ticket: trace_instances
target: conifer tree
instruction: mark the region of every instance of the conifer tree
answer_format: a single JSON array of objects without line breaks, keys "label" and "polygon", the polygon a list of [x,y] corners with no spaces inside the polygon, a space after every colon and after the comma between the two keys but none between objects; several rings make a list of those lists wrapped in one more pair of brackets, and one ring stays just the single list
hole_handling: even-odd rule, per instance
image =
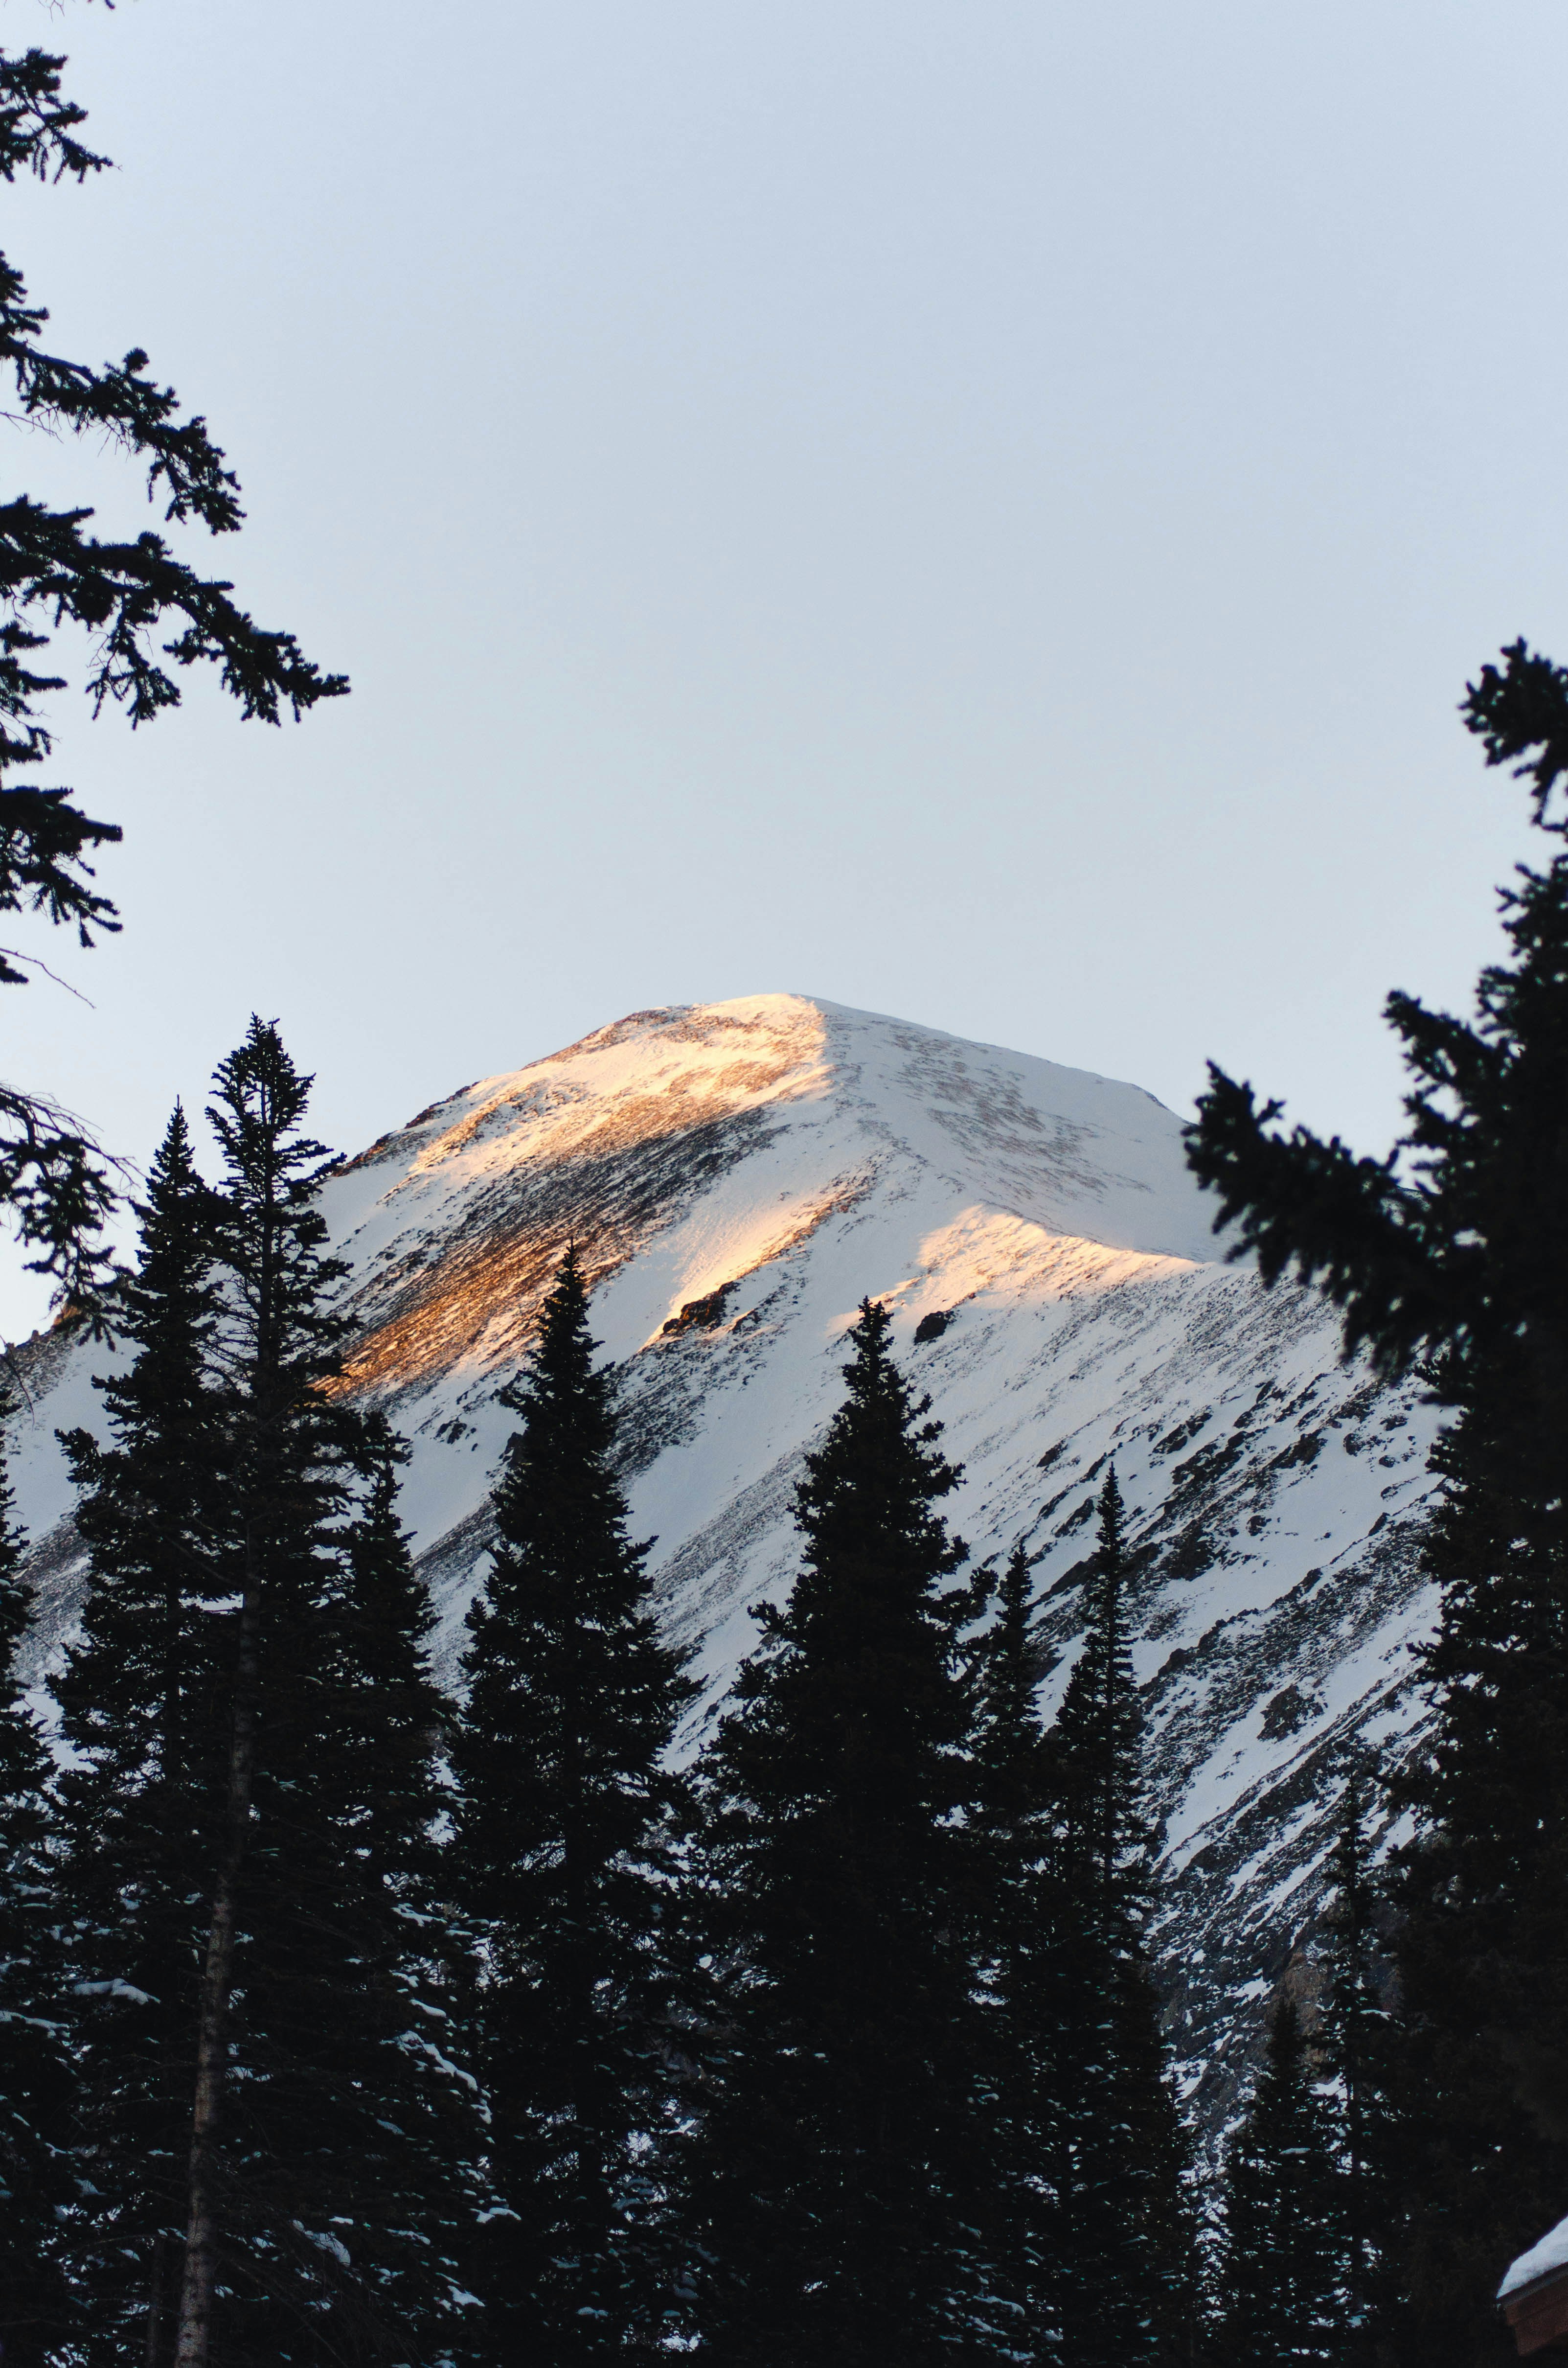
[{"label": "conifer tree", "polygon": [[[52,508],[24,495],[0,502],[0,582],[6,610],[0,634],[0,913],[29,912],[73,930],[83,948],[119,926],[112,902],[93,884],[97,850],[120,839],[119,825],[87,817],[65,789],[24,785],[12,776],[49,757],[53,734],[40,701],[64,687],[51,643],[62,627],[80,629],[90,644],[86,688],[95,711],[118,702],[139,725],[179,704],[184,670],[210,664],[244,716],[273,723],[347,690],[343,677],[321,675],[289,633],[261,629],[232,600],[233,584],[201,575],[156,531],[103,538],[90,530],[90,507]],[[243,524],[239,482],[199,415],[183,415],[176,393],[150,376],[148,355],[138,347],[101,369],[62,356],[42,342],[48,315],[10,258],[0,256],[0,363],[15,381],[11,422],[111,444],[146,471],[146,496],[164,502],[162,523],[230,535]],[[48,1098],[0,1082],[0,1200],[34,1258],[78,1307],[108,1276],[102,1228],[114,1199],[107,1161],[91,1136]],[[85,184],[110,165],[80,137],[86,111],[62,94],[63,57],[35,48],[0,53],[0,180]],[[25,985],[38,957],[0,949],[0,986]]]},{"label": "conifer tree", "polygon": [[1123,1504],[1113,1466],[1098,1497],[1098,1544],[1088,1586],[1088,1631],[1049,1739],[1054,1764],[1057,1830],[1052,1901],[1060,2009],[1054,2032],[1055,2160],[1064,2356],[1078,2368],[1186,2358],[1193,2327],[1193,2236],[1183,2185],[1186,2155],[1142,1936],[1149,1905],[1154,1836],[1142,1766],[1142,1717],[1132,1670],[1126,1603],[1128,1571]]},{"label": "conifer tree", "polygon": [[72,2230],[74,2275],[93,2302],[84,2339],[89,2361],[119,2362],[131,2345],[154,2363],[165,2360],[184,2232],[199,1936],[222,1840],[229,1623],[219,1609],[230,1569],[228,1453],[210,1360],[219,1315],[214,1202],[195,1170],[185,1118],[177,1106],[149,1175],[138,1268],[119,1292],[119,1326],[138,1353],[122,1377],[99,1383],[116,1442],[104,1448],[84,1429],[65,1440],[80,1489],[77,1526],[90,1554],[90,1577],[81,1632],[53,1688],[74,1764],[63,1777],[63,1849],[58,1885],[73,1966],[85,2191]]},{"label": "conifer tree", "polygon": [[337,1655],[334,1782],[341,1816],[360,1835],[355,1849],[395,1892],[419,1870],[419,1887],[437,1879],[440,1855],[430,1830],[436,1813],[431,1774],[433,1756],[447,1740],[450,1707],[432,1677],[428,1646],[437,1621],[426,1589],[416,1573],[399,1513],[400,1475],[409,1451],[380,1416],[367,1417],[357,1458],[363,1492],[345,1537],[336,1607]]},{"label": "conifer tree", "polygon": [[1298,2362],[1340,2363],[1346,2359],[1337,2218],[1337,2169],[1334,2134],[1325,2105],[1314,2089],[1307,2040],[1294,2001],[1286,1996],[1277,2004],[1269,2024],[1267,2058],[1256,2080],[1248,2117],[1231,2145],[1226,2170],[1224,2237],[1215,2351],[1221,2368],[1280,2368]]},{"label": "conifer tree", "polygon": [[506,1401],[518,1416],[494,1499],[498,1536],[493,1568],[469,1619],[469,1699],[455,1738],[454,1876],[479,1954],[472,2028],[488,2110],[488,2205],[472,2275],[485,2303],[488,2357],[566,2362],[602,2357],[650,2340],[660,2305],[651,2268],[661,2240],[660,2146],[671,2114],[668,2034],[676,1901],[672,1850],[682,1795],[663,1762],[690,1687],[656,1631],[644,1567],[647,1548],[629,1541],[626,1501],[617,1474],[614,1376],[596,1365],[583,1267],[570,1248],[545,1304],[531,1362]]},{"label": "conifer tree", "polygon": [[[449,1821],[450,1793],[441,1775],[450,1709],[433,1679],[428,1645],[437,1620],[397,1514],[399,1479],[408,1451],[378,1416],[365,1419],[355,1459],[359,1495],[335,1559],[326,1602],[327,1717],[315,1742],[315,1796],[328,1816],[329,1913],[312,1916],[305,1938],[321,1955],[290,1968],[291,1980],[308,1973],[323,2032],[302,2073],[292,2072],[302,2131],[313,2113],[330,2118],[331,2146],[318,2146],[310,2175],[319,2223],[337,2231],[356,2283],[341,2297],[330,2342],[351,2341],[392,2362],[494,2357],[489,2334],[461,2278],[478,2206],[477,2167],[482,2137],[477,2081],[464,2061],[458,1916],[439,1831]],[[290,2176],[285,2165],[278,2193],[287,2203]]]},{"label": "conifer tree", "polygon": [[[1441,1626],[1423,1669],[1437,1713],[1432,1748],[1397,1791],[1419,1829],[1404,1857],[1395,1950],[1408,2041],[1403,2081],[1409,2357],[1428,2368],[1467,2368],[1506,2354],[1493,2299],[1506,2264],[1560,2216],[1568,2184],[1568,1239],[1561,1222],[1568,1173],[1568,853],[1561,846],[1543,868],[1522,867],[1501,900],[1509,956],[1481,974],[1474,1021],[1460,1020],[1395,994],[1387,1005],[1412,1076],[1407,1136],[1386,1161],[1358,1160],[1339,1142],[1269,1131],[1280,1110],[1214,1070],[1188,1156],[1271,1281],[1289,1266],[1323,1283],[1344,1312],[1346,1352],[1364,1346],[1386,1373],[1422,1361],[1435,1396],[1453,1416],[1432,1458],[1445,1488],[1426,1558],[1442,1590]],[[1517,643],[1468,690],[1463,712],[1492,765],[1509,764],[1531,783],[1536,825],[1560,843],[1568,833],[1560,801],[1568,765],[1568,674]]]},{"label": "conifer tree", "polygon": [[762,1648],[744,1667],[708,1766],[722,2007],[707,2061],[708,2113],[694,2178],[696,2265],[703,2354],[727,2368],[830,2359],[846,2368],[965,2357],[985,2284],[974,2220],[973,2073],[978,2052],[967,1890],[969,1843],[954,1816],[972,1781],[963,1755],[970,1715],[958,1636],[973,1610],[971,1590],[949,1584],[968,1557],[936,1509],[958,1478],[937,1447],[939,1432],[892,1360],[887,1310],[865,1301],[852,1334],[846,1397],[798,1490],[805,1560],[786,1607],[762,1611]]},{"label": "conifer tree", "polygon": [[1398,2078],[1406,2204],[1402,2268],[1410,2303],[1400,2358],[1437,2368],[1469,2368],[1507,2358],[1493,2300],[1506,2265],[1556,2220],[1568,2188],[1568,1507],[1519,1473],[1511,1374],[1492,1396],[1477,1391],[1434,1453],[1446,1490],[1426,1543],[1426,1563],[1443,1586],[1442,1623],[1423,1661],[1438,1714],[1430,1748],[1405,1772],[1394,1796],[1422,1821],[1415,1842],[1397,1854],[1395,1951],[1404,2038]]},{"label": "conifer tree", "polygon": [[1029,2362],[1058,2358],[1063,2273],[1056,2199],[1050,2182],[1059,2138],[1055,2075],[1063,2008],[1062,1964],[1055,1942],[1062,1912],[1053,1880],[1055,1825],[1053,1764],[1035,1702],[1049,1660],[1032,1624],[1029,1562],[1021,1543],[1011,1553],[997,1591],[994,1617],[973,1651],[975,1699],[970,1818],[982,2010],[977,2070],[985,2194],[981,2221],[988,2311],[1002,2357]]},{"label": "conifer tree", "polygon": [[1340,2355],[1347,2362],[1374,2362],[1385,2358],[1396,2317],[1403,2179],[1395,2092],[1399,2076],[1399,2027],[1388,1999],[1387,1942],[1380,1930],[1380,1893],[1369,1861],[1369,1783],[1364,1770],[1353,1770],[1346,1784],[1331,1871],[1333,1891],[1326,1917],[1319,2054],[1335,2091],[1332,2113],[1338,2167],[1335,2226],[1345,2326]]},{"label": "conifer tree", "polygon": [[66,2044],[62,1971],[56,1938],[46,1758],[22,1696],[14,1663],[31,1605],[18,1571],[26,1543],[14,1522],[12,1488],[0,1463],[0,2352],[10,2368],[42,2368],[76,2329],[61,2261],[62,2220],[74,2192],[69,2156],[75,2141],[74,2100]]},{"label": "conifer tree", "polygon": [[[224,1827],[209,1907],[198,2013],[188,2214],[175,2368],[225,2362],[438,2359],[460,2306],[453,2255],[460,2235],[463,2079],[442,2044],[449,2022],[428,1986],[430,1942],[418,1923],[427,1832],[437,1813],[423,1608],[403,1560],[384,1483],[389,1459],[330,1388],[344,1327],[331,1293],[343,1269],[326,1254],[318,1196],[324,1152],[301,1133],[310,1092],[271,1025],[254,1020],[244,1043],[220,1068],[211,1119],[225,1157],[222,1394],[233,1511]],[[358,1491],[369,1469],[369,1506],[356,1524]]]}]

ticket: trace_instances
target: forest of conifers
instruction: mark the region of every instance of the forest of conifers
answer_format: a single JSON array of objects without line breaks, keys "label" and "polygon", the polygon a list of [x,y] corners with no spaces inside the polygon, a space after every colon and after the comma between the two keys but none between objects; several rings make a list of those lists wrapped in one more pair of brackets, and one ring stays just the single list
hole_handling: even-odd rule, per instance
[{"label": "forest of conifers", "polygon": [[[1426,1550],[1443,1611],[1421,1671],[1431,1719],[1400,1766],[1349,1768],[1308,1986],[1282,1987],[1219,2181],[1201,2182],[1161,2038],[1160,1971],[1144,1948],[1158,1866],[1125,1615],[1129,1562],[1114,1468],[1081,1583],[1084,1641],[1053,1722],[1043,1725],[1028,1555],[976,1569],[941,1511],[957,1476],[891,1352],[888,1312],[868,1298],[846,1338],[845,1395],[799,1486],[800,1565],[704,1750],[677,1770],[669,1749],[692,1683],[659,1636],[618,1474],[615,1377],[594,1355],[587,1275],[570,1251],[544,1302],[494,1502],[498,1543],[475,1604],[456,1698],[431,1678],[432,1614],[398,1518],[400,1441],[336,1385],[346,1338],[317,1194],[331,1163],[304,1131],[310,1085],[264,1021],[218,1069],[209,1115],[223,1172],[204,1179],[177,1109],[149,1176],[134,1268],[97,1304],[127,1348],[97,1427],[68,1439],[91,1575],[80,1632],[51,1681],[59,1745],[51,1756],[10,1678],[0,1719],[0,2317],[7,2362],[544,2363],[690,2353],[719,2364],[907,2362],[1478,2364],[1512,2350],[1493,2302],[1499,2274],[1568,2202],[1568,1517],[1563,1507],[1568,1110],[1568,852],[1506,892],[1506,959],[1483,974],[1471,1023],[1392,1000],[1412,1079],[1404,1159],[1356,1160],[1214,1072],[1189,1156],[1265,1274],[1316,1277],[1343,1308],[1346,1346],[1391,1374],[1416,1363],[1449,1416],[1435,1452],[1443,1485]],[[1545,833],[1568,753],[1568,677],[1518,645],[1466,703],[1492,762],[1521,760]],[[12,1657],[28,1619],[20,1536],[5,1532],[0,1634]]]}]

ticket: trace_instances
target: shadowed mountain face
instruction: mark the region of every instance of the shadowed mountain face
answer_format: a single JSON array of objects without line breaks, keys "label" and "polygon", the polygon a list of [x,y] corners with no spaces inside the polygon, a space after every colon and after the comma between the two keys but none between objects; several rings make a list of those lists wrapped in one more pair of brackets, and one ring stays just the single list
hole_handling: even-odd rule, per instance
[{"label": "shadowed mountain face", "polygon": [[[787,1589],[798,1559],[791,1496],[802,1462],[841,1395],[842,1334],[868,1293],[893,1307],[898,1350],[930,1395],[966,1477],[950,1516],[980,1559],[1026,1541],[1057,1667],[1041,1697],[1052,1708],[1081,1633],[1080,1590],[1098,1474],[1115,1456],[1137,1554],[1138,1658],[1166,1830],[1166,1902],[1161,1925],[1175,2031],[1208,2112],[1223,2114],[1257,2009],[1312,1918],[1336,1781],[1358,1736],[1396,1749],[1415,1721],[1406,1646],[1431,1617],[1414,1553],[1433,1415],[1338,1360],[1336,1320],[1318,1297],[1224,1265],[1171,1113],[1137,1088],[806,998],[774,996],[636,1014],[540,1063],[461,1090],[374,1144],[331,1179],[324,1202],[338,1249],[351,1260],[356,1342],[346,1385],[379,1402],[414,1447],[404,1508],[442,1611],[449,1664],[486,1553],[486,1495],[511,1418],[495,1401],[526,1353],[538,1304],[566,1243],[575,1239],[594,1285],[593,1325],[620,1374],[631,1492],[669,1626],[707,1683],[686,1739],[697,1744],[755,1632],[746,1607]],[[55,1429],[102,1422],[90,1378],[107,1358],[49,1335],[20,1353],[32,1400],[16,1425],[16,1480],[37,1554],[41,1658],[69,1626],[81,1580]]]}]

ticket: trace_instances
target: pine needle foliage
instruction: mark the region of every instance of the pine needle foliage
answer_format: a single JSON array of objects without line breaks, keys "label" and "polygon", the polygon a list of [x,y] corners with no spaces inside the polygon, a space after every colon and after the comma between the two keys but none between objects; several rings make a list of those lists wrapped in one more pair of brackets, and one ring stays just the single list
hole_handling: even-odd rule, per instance
[{"label": "pine needle foliage", "polygon": [[1568,674],[1517,642],[1468,689],[1463,714],[1493,765],[1508,764],[1530,784],[1536,825],[1559,847],[1543,866],[1522,866],[1500,899],[1508,955],[1482,973],[1471,1020],[1435,1012],[1400,993],[1386,1007],[1411,1076],[1407,1135],[1385,1161],[1358,1160],[1338,1141],[1270,1131],[1280,1109],[1213,1070],[1188,1155],[1271,1281],[1289,1267],[1321,1281],[1343,1310],[1346,1352],[1364,1346],[1385,1373],[1422,1363],[1435,1397],[1452,1416],[1432,1460],[1445,1485],[1426,1561],[1442,1590],[1442,1623],[1422,1669],[1437,1715],[1432,1750],[1397,1788],[1419,1831],[1404,1858],[1396,1955],[1408,2038],[1403,2122],[1410,2238],[1402,2271],[1410,2300],[1409,2356],[1437,2368],[1466,2368],[1506,2355],[1492,2299],[1506,2264],[1561,2215],[1568,2173],[1568,855],[1562,794],[1568,769]]},{"label": "pine needle foliage", "polygon": [[488,2111],[487,2209],[472,2277],[486,2305],[487,2358],[597,2359],[653,2342],[665,2305],[654,2271],[667,2213],[661,2157],[673,2110],[671,1999],[678,1924],[674,1854],[684,1795],[664,1761],[690,1686],[658,1634],[645,1576],[646,1546],[631,1542],[618,1466],[614,1376],[595,1361],[585,1274],[570,1249],[545,1303],[532,1359],[505,1402],[518,1415],[494,1500],[497,1538],[492,1569],[469,1618],[468,1702],[455,1734],[454,1877],[478,1956],[472,2028]]},{"label": "pine needle foliage", "polygon": [[1127,1595],[1130,1575],[1123,1502],[1112,1466],[1099,1494],[1096,1551],[1086,1588],[1087,1633],[1049,1738],[1056,1798],[1051,1941],[1058,2001],[1051,2078],[1055,2101],[1054,2163],[1063,2357],[1077,2368],[1187,2358],[1194,2326],[1194,2234],[1184,2186],[1187,2156],[1143,1937],[1151,1897],[1155,1835],[1143,1765],[1142,1713],[1132,1670]]},{"label": "pine needle foliage", "polygon": [[1568,2183],[1568,1517],[1550,1481],[1521,1485],[1508,1392],[1468,1404],[1437,1452],[1446,1491],[1426,1545],[1427,1566],[1443,1587],[1443,1620],[1422,1668],[1438,1713],[1431,1752],[1405,1772],[1397,1797],[1422,1820],[1417,1841],[1398,1854],[1395,1896],[1401,1919],[1395,1946],[1406,2039],[1400,2078],[1408,2208],[1404,2273],[1412,2303],[1405,2357],[1441,2368],[1470,2368],[1506,2357],[1492,2301],[1504,2268],[1559,2219]]},{"label": "pine needle foliage", "polygon": [[829,2358],[843,2363],[922,2363],[970,2356],[985,2280],[974,2217],[973,2067],[978,2048],[968,1908],[969,1843],[956,1815],[971,1782],[964,1753],[971,1713],[960,1639],[974,1602],[970,1588],[950,1584],[968,1556],[936,1508],[958,1482],[924,1400],[915,1398],[890,1354],[888,1311],[867,1300],[851,1334],[846,1396],[797,1491],[805,1560],[786,1606],[761,1609],[762,1646],[744,1668],[705,1771],[714,1815],[709,1843],[721,2005],[706,2063],[708,2110],[694,2180],[699,2321],[703,2354],[728,2368]]},{"label": "pine needle foliage", "polygon": [[1256,2082],[1249,2114],[1229,2148],[1224,2192],[1225,2236],[1215,2351],[1218,2368],[1287,2368],[1287,2363],[1342,2363],[1346,2358],[1338,2217],[1338,2164],[1330,2112],[1316,2089],[1308,2041],[1294,2000],[1285,1996],[1276,2006],[1269,2025],[1267,2057]]},{"label": "pine needle foliage", "polygon": [[335,1389],[344,1327],[318,1201],[325,1155],[302,1131],[310,1092],[270,1023],[256,1022],[218,1076],[212,1118],[228,1169],[218,1192],[201,1183],[177,1110],[149,1178],[138,1266],[120,1289],[117,1321],[136,1352],[126,1372],[100,1384],[111,1438],[71,1437],[91,1573],[82,1634],[56,1691],[75,1763],[65,1774],[57,1892],[73,1980],[82,2195],[66,2219],[70,2271],[83,2305],[80,2359],[105,2362],[437,2362],[457,2354],[469,2306],[456,2271],[467,2246],[479,2125],[475,2083],[458,2063],[453,1916],[440,1891],[445,1708],[427,1663],[433,1615],[396,1514],[402,1449],[382,1423],[350,1410]]},{"label": "pine needle foliage", "polygon": [[222,1611],[231,1553],[226,1432],[210,1362],[221,1312],[215,1201],[195,1170],[184,1112],[176,1108],[149,1175],[138,1266],[119,1292],[119,1327],[136,1352],[127,1373],[97,1384],[110,1420],[112,1446],[82,1429],[65,1440],[78,1486],[77,1526],[91,1560],[81,1632],[53,1688],[74,1764],[62,1777],[62,1850],[57,1883],[74,1972],[84,2193],[70,2231],[74,2276],[92,2304],[82,2339],[88,2362],[116,2362],[133,2346],[158,2361],[168,2337],[185,2227],[199,1942],[222,1846],[230,1622]]},{"label": "pine needle foliage", "polygon": [[429,1622],[390,1507],[393,1452],[333,1390],[345,1324],[333,1298],[343,1268],[328,1252],[319,1199],[325,1155],[302,1131],[311,1091],[271,1024],[254,1019],[245,1041],[219,1070],[210,1118],[225,1160],[213,1231],[220,1295],[205,1362],[217,1409],[217,1657],[222,1696],[215,1847],[203,1890],[194,2029],[177,2051],[195,2065],[188,2129],[188,2203],[167,2352],[148,2345],[149,2368],[205,2368],[210,2362],[420,2363],[443,2358],[464,2312],[456,2276],[472,2093],[447,2048],[451,2026],[426,1898],[431,1831],[440,1811],[434,1694],[423,1656]]},{"label": "pine needle foliage", "polygon": [[0,1463],[0,2350],[9,2368],[45,2368],[75,2332],[77,2321],[62,2269],[62,2218],[74,2198],[74,2092],[68,2050],[64,1971],[59,1948],[51,1858],[52,1816],[46,1755],[22,1695],[15,1662],[32,1607],[20,1571],[26,1543],[13,1518],[14,1492]]},{"label": "pine needle foliage", "polygon": [[[22,494],[0,505],[0,913],[33,914],[73,930],[83,948],[119,926],[112,902],[94,886],[96,855],[122,837],[119,825],[87,817],[65,789],[17,782],[9,776],[47,759],[53,737],[40,702],[65,686],[50,646],[62,627],[85,634],[91,653],[85,684],[95,713],[109,701],[141,725],[179,703],[185,669],[211,666],[244,716],[271,723],[347,691],[344,677],[321,673],[290,633],[259,627],[232,598],[233,584],[197,572],[159,532],[102,538],[90,530],[90,507],[52,508]],[[176,393],[149,375],[148,354],[134,347],[119,361],[94,367],[51,351],[41,340],[49,317],[11,260],[0,255],[0,368],[14,380],[17,416],[28,427],[108,442],[146,472],[147,498],[163,503],[163,523],[228,535],[243,523],[238,481],[200,416],[184,413]],[[80,1123],[45,1097],[0,1084],[0,1204],[9,1209],[36,1270],[53,1276],[69,1304],[91,1303],[109,1264],[100,1235],[115,1198],[111,1166]],[[0,53],[0,178],[87,184],[110,163],[80,137],[85,110],[62,94],[63,57],[35,47]],[[0,949],[0,985],[26,985],[38,957]]]},{"label": "pine needle foliage", "polygon": [[1372,1862],[1369,1830],[1373,1788],[1369,1773],[1358,1767],[1346,1779],[1330,1869],[1331,1885],[1321,1957],[1324,1983],[1316,2045],[1323,2071],[1333,2086],[1329,2111],[1335,2135],[1337,2164],[1335,2226],[1345,2331],[1337,2359],[1371,2367],[1386,2360],[1397,2320],[1405,2180],[1396,2096],[1401,2079],[1401,2029],[1391,2001],[1393,1981],[1387,1928],[1392,1920],[1383,1885]]},{"label": "pine needle foliage", "polygon": [[989,2323],[999,2358],[1029,2363],[1060,2358],[1062,2294],[1065,2274],[1060,2215],[1051,2174],[1062,2137],[1056,2080],[1066,1998],[1057,1942],[1062,1904],[1057,1895],[1055,1765],[1037,1708],[1037,1691],[1051,1662],[1033,1624],[1030,1565],[1021,1543],[1013,1549],[997,1588],[993,1619],[971,1650],[974,1699],[970,1816],[979,2001],[976,2104],[983,2138],[985,2203],[981,2218]]}]

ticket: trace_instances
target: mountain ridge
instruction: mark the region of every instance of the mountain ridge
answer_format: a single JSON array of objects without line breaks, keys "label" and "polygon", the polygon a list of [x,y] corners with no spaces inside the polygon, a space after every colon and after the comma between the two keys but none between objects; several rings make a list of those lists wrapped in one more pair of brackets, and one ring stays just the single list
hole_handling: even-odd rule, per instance
[{"label": "mountain ridge", "polygon": [[[322,1198],[335,1248],[352,1264],[346,1388],[381,1406],[412,1444],[404,1512],[437,1604],[449,1674],[488,1544],[487,1490],[512,1419],[498,1398],[526,1352],[535,1311],[568,1239],[576,1242],[593,1289],[591,1320],[620,1382],[629,1492],[665,1622],[703,1681],[682,1746],[698,1746],[755,1631],[746,1606],[787,1588],[798,1558],[792,1489],[841,1393],[842,1336],[864,1296],[890,1305],[897,1352],[932,1398],[963,1475],[951,1517],[980,1559],[1027,1545],[1044,1635],[1058,1657],[1041,1700],[1051,1709],[1072,1664],[1094,1478],[1114,1454],[1129,1508],[1136,1653],[1165,1842],[1160,1932],[1174,2035],[1200,2110],[1213,2123],[1228,2111],[1259,2006],[1311,1924],[1339,1772],[1357,1748],[1403,1749],[1417,1719],[1406,1650],[1432,1616],[1416,1556],[1434,1416],[1416,1395],[1339,1361],[1337,1319],[1318,1294],[1229,1264],[1183,1156],[1181,1121],[1142,1088],[812,997],[778,995],[635,1012],[540,1060],[458,1089],[339,1167]],[[58,1647],[82,1575],[53,1429],[102,1421],[89,1377],[105,1358],[45,1338],[32,1403],[14,1422],[16,1480],[41,1585],[38,1652]]]}]

